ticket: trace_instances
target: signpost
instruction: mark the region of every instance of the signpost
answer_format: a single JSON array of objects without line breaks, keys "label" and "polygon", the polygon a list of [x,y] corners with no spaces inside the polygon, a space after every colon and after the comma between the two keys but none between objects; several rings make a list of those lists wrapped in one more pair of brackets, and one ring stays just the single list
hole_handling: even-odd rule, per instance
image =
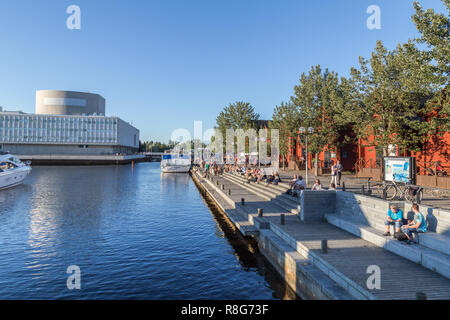
[{"label": "signpost", "polygon": [[384,157],[384,181],[392,181],[404,183],[409,184],[415,184],[415,157]]}]

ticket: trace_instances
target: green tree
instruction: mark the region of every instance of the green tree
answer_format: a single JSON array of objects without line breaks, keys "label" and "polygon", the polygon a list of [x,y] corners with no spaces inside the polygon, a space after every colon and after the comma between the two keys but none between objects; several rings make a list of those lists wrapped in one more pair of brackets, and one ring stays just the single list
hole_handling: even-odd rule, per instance
[{"label": "green tree", "polygon": [[226,129],[244,129],[255,128],[254,121],[259,120],[259,114],[255,112],[254,107],[248,102],[238,101],[224,108],[216,119],[217,126],[225,136]]},{"label": "green tree", "polygon": [[[224,152],[225,150],[226,129],[240,129],[247,130],[251,128],[256,130],[256,121],[259,120],[259,114],[255,110],[253,106],[249,102],[239,101],[224,108],[220,113],[216,119],[216,123],[217,127],[222,134],[224,145]],[[236,137],[235,140],[236,143]]]},{"label": "green tree", "polygon": [[340,124],[334,121],[335,106],[338,102],[338,96],[336,93],[339,89],[339,82],[338,75],[334,72],[330,72],[327,68],[323,71],[319,65],[310,69],[308,74],[303,73],[300,78],[300,84],[294,87],[294,95],[291,99],[292,103],[299,108],[299,116],[301,126],[307,128],[313,128],[314,132],[309,134],[308,141],[308,151],[315,155],[315,173],[317,176],[318,162],[318,154],[327,146],[332,147],[337,145],[339,141],[339,132],[341,128]]},{"label": "green tree", "polygon": [[415,39],[416,43],[427,45],[423,52],[428,55],[430,61],[425,67],[432,69],[432,76],[428,79],[439,88],[432,99],[428,103],[430,104],[429,108],[434,115],[427,120],[434,122],[434,126],[439,128],[440,133],[450,130],[450,124],[446,117],[450,112],[450,99],[447,98],[450,91],[449,79],[450,65],[450,0],[442,0],[447,10],[447,14],[437,13],[432,9],[424,10],[418,1],[414,3],[415,14],[411,17],[421,35],[420,37]]},{"label": "green tree", "polygon": [[[295,137],[300,126],[300,119],[298,109],[293,103],[286,103],[282,102],[280,106],[276,106],[273,113],[272,120],[269,125],[270,129],[279,129],[279,151],[283,161],[283,170],[285,165],[285,160],[289,150],[292,146],[292,138]],[[300,160],[295,152],[292,156],[298,165]]]},{"label": "green tree", "polygon": [[432,129],[430,123],[423,121],[423,116],[428,113],[424,102],[432,96],[433,87],[429,80],[430,76],[430,69],[420,67],[428,64],[429,57],[418,50],[411,41],[401,46],[400,44],[395,51],[388,51],[379,40],[369,61],[360,56],[360,69],[351,68],[351,79],[345,82],[347,92],[344,96],[351,97],[350,103],[346,104],[349,109],[345,112],[341,112],[355,124],[353,128],[358,137],[367,140],[373,135],[374,139],[373,144],[379,148],[383,155],[387,155],[389,145],[398,145],[403,148],[412,150],[417,149],[423,136]]}]

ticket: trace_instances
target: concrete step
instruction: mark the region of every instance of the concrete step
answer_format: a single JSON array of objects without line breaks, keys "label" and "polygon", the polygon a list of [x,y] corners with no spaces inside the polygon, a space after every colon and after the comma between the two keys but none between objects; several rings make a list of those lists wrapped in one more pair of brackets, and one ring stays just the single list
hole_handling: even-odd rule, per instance
[{"label": "concrete step", "polygon": [[232,176],[224,176],[224,179],[226,179],[229,181],[231,181],[241,186],[244,185],[249,187],[250,188],[255,190],[256,191],[260,191],[261,193],[271,197],[274,197],[278,195],[279,193],[264,187],[258,184],[254,183],[250,183],[243,181],[245,180],[238,179]]},{"label": "concrete step", "polygon": [[245,182],[245,179],[236,179],[235,176],[231,175],[228,174],[228,177],[231,176],[230,178],[238,183],[242,182],[247,186],[251,188],[256,191],[261,191],[261,194],[262,193],[275,198],[286,201],[286,203],[291,203],[295,208],[298,204],[298,198],[295,198],[289,195],[285,194],[286,190],[282,192],[278,190],[274,191],[275,190],[271,190],[270,186],[265,186],[264,184],[248,183]]},{"label": "concrete step", "polygon": [[[266,188],[270,190],[272,190],[276,192],[284,192],[290,187],[279,184],[277,185],[269,184]],[[227,173],[224,173],[224,175],[227,175],[233,177],[242,181],[246,181],[246,179],[241,175],[235,175]],[[263,182],[261,183],[265,184],[265,182]]]},{"label": "concrete step", "polygon": [[277,205],[278,207],[283,209],[294,214],[298,214],[300,210],[299,205],[297,198],[294,198],[288,195],[284,194],[275,195],[267,192],[263,189],[264,190],[260,190],[265,186],[258,186],[254,184],[242,183],[242,182],[231,177],[228,176],[223,178],[234,183],[247,190],[252,192],[265,199]]},{"label": "concrete step", "polygon": [[407,245],[403,242],[398,241],[390,237],[386,237],[382,236],[382,231],[350,219],[348,219],[336,214],[326,214],[325,216],[328,222],[342,229],[376,245],[394,253],[404,258],[419,264],[444,276],[450,279],[450,256],[441,252],[429,248],[421,244],[417,244]]},{"label": "concrete step", "polygon": [[241,183],[232,179],[229,177],[224,177],[224,179],[238,186],[251,192],[252,192],[265,200],[269,201],[273,198],[271,196],[265,193],[263,193],[256,189],[256,190],[251,186],[247,184],[243,183]]},{"label": "concrete step", "polygon": [[420,234],[419,233],[418,238],[419,244],[434,250],[445,254],[450,256],[450,238],[446,236],[436,233],[426,232],[428,233]]},{"label": "concrete step", "polygon": [[[450,237],[438,233],[432,232],[428,232],[423,234],[419,234],[418,237],[419,244],[434,250],[445,254],[450,255]],[[373,215],[371,216],[366,216],[359,221],[363,224],[366,223],[371,227],[379,231],[384,233],[385,229],[385,217],[378,215]],[[342,217],[352,220],[353,218],[344,216]],[[391,231],[393,231],[393,227],[391,227]],[[357,221],[357,219],[353,219],[353,220]]]},{"label": "concrete step", "polygon": [[271,223],[270,226],[270,230],[301,255],[308,258],[314,265],[342,287],[355,298],[359,300],[376,300],[377,298],[365,288],[359,285],[349,277],[340,271],[317,253],[310,249],[300,241],[297,240],[288,233],[283,231],[278,225]]}]

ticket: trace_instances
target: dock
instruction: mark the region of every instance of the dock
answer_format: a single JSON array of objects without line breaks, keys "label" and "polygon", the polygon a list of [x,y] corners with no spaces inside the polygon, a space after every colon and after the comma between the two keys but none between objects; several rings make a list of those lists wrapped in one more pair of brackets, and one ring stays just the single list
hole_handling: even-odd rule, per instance
[{"label": "dock", "polygon": [[[244,235],[253,237],[257,240],[261,253],[266,257],[294,291],[301,297],[309,299],[366,300],[411,300],[425,297],[430,300],[439,299],[450,299],[450,265],[448,232],[450,224],[450,212],[442,210],[427,210],[427,219],[434,216],[439,222],[431,232],[418,239],[419,244],[407,245],[392,238],[382,236],[382,213],[387,211],[390,202],[342,191],[304,191],[299,199],[284,194],[288,187],[283,184],[275,186],[245,182],[242,176],[225,173],[220,176],[209,175],[203,179],[204,171],[198,168],[193,168],[192,177],[216,202],[223,212]],[[372,265],[380,269],[380,288],[374,288],[369,286]],[[406,204],[402,204],[405,213],[409,210]],[[326,240],[327,248],[323,249],[323,240]]]},{"label": "dock", "polygon": [[23,161],[30,161],[34,164],[41,165],[97,165],[120,164],[128,164],[133,162],[137,162],[144,161],[146,157],[142,155],[67,155],[50,154],[46,155],[15,155]]}]

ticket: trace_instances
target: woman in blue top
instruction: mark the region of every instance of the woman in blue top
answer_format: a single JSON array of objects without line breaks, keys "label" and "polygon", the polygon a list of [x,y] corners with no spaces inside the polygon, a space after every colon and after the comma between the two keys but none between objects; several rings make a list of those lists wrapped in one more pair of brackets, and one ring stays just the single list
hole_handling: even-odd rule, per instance
[{"label": "woman in blue top", "polygon": [[403,221],[403,214],[402,210],[398,209],[398,208],[395,204],[391,204],[390,208],[387,213],[387,218],[385,222],[386,229],[386,233],[382,234],[385,236],[390,236],[390,225],[394,225],[395,227],[395,232],[400,232]]},{"label": "woman in blue top", "polygon": [[408,237],[408,239],[406,243],[409,244],[413,243],[413,233],[422,233],[426,232],[426,221],[423,215],[419,210],[419,206],[417,204],[413,204],[412,206],[412,210],[414,214],[414,220],[402,227],[402,230],[404,234]]}]

